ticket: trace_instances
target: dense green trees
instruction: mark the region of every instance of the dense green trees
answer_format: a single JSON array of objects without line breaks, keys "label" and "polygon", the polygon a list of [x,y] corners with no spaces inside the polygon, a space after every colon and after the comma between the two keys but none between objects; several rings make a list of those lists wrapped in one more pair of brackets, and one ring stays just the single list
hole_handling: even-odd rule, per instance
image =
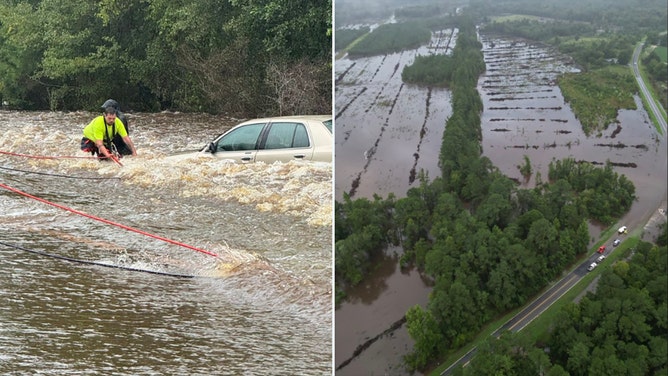
[{"label": "dense green trees", "polygon": [[505,332],[498,338],[490,337],[478,348],[478,352],[468,366],[454,371],[454,375],[485,375],[490,374],[513,375],[665,375],[668,371],[668,319],[666,286],[667,280],[668,251],[665,245],[658,246],[642,242],[634,249],[630,260],[621,260],[605,271],[598,282],[595,294],[590,292],[577,303],[569,303],[559,312],[542,344],[538,346],[521,334]]},{"label": "dense green trees", "polygon": [[139,110],[158,110],[166,108],[189,111],[227,112],[240,115],[310,112],[330,112],[331,105],[331,2],[312,0],[269,0],[187,1],[177,2],[162,0],[89,0],[76,2],[68,0],[15,1],[1,0],[0,13],[0,97],[14,107],[28,109],[93,109],[108,97],[115,97],[127,107]]},{"label": "dense green trees", "polygon": [[343,202],[335,202],[335,264],[336,298],[337,304],[345,295],[344,287],[356,285],[367,275],[371,266],[371,257],[376,253],[382,251],[383,247],[392,241],[392,219],[391,212],[394,198],[390,197],[386,201],[376,195],[373,201],[363,198],[352,201],[346,194]]},{"label": "dense green trees", "polygon": [[610,163],[606,163],[604,168],[597,168],[588,163],[577,163],[572,157],[550,163],[549,168],[549,178],[553,181],[565,180],[568,184],[577,193],[576,206],[585,210],[588,216],[608,225],[628,210],[635,199],[635,188],[632,182],[625,176],[614,172]]},{"label": "dense green trees", "polygon": [[[624,0],[589,0],[585,2],[578,0],[566,0],[548,3],[538,0],[472,0],[470,8],[483,16],[506,14],[525,14],[545,18],[548,23],[552,20],[566,20],[573,28],[577,28],[584,23],[590,23],[603,30],[617,30],[624,29],[628,33],[641,34],[651,30],[665,30],[666,24],[666,4],[664,0],[648,0],[640,2],[631,2]],[[567,27],[563,30],[568,33]],[[550,28],[549,24],[544,26]]]},{"label": "dense green trees", "polygon": [[404,22],[406,23],[386,24],[381,25],[375,29],[361,41],[350,48],[349,53],[352,56],[368,56],[403,51],[401,50],[413,48],[429,41],[431,37],[431,33],[429,29],[421,24],[416,22]]},{"label": "dense green trees", "polygon": [[436,87],[441,86],[445,87],[449,84],[453,72],[455,68],[452,57],[444,55],[430,55],[426,56],[417,56],[414,63],[403,68],[402,75],[403,82],[419,84],[426,86]]}]

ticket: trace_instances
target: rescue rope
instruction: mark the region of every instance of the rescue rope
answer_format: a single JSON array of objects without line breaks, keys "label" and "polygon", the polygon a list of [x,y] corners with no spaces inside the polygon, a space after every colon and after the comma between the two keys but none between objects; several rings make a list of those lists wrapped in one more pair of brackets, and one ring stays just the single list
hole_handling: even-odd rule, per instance
[{"label": "rescue rope", "polygon": [[74,209],[58,204],[49,201],[27,193],[4,184],[0,182],[0,187],[13,192],[35,200],[78,215],[82,216],[107,224],[111,225],[133,232],[150,237],[185,248],[186,248],[215,257],[219,257],[218,255],[212,252],[170,239],[157,235],[152,234],[144,231],[99,217]]},{"label": "rescue rope", "polygon": [[83,264],[100,266],[138,272],[181,278],[193,278],[196,276],[192,275],[156,271],[125,266],[119,265],[109,264],[93,261],[74,258],[59,255],[46,252],[29,249],[17,245],[6,243],[0,241],[0,245],[4,245],[5,247],[12,248],[35,254],[71,262]]},{"label": "rescue rope", "polygon": [[[30,158],[37,159],[103,159],[103,157],[97,156],[98,157],[90,156],[48,156],[32,155],[12,152],[0,151],[0,154]],[[112,160],[121,166],[124,166],[117,157],[112,154],[111,157]]]},{"label": "rescue rope", "polygon": [[58,174],[41,172],[9,168],[0,166],[0,169],[9,171],[25,173],[31,174],[35,174],[49,176],[67,178],[82,180],[82,179],[87,180],[102,180],[121,179],[118,177],[89,177],[75,176]]}]

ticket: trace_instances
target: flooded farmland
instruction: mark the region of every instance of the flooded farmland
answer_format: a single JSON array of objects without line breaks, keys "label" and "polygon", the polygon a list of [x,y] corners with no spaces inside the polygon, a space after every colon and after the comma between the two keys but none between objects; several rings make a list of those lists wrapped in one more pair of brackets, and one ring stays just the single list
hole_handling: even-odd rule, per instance
[{"label": "flooded farmland", "polygon": [[[533,187],[539,172],[543,181],[547,180],[549,162],[568,157],[602,166],[609,160],[617,173],[626,175],[635,185],[638,199],[621,221],[628,226],[636,226],[645,223],[666,198],[666,137],[658,134],[638,96],[635,99],[637,109],[625,109],[619,111],[616,123],[599,132],[586,137],[579,122],[564,99],[556,82],[558,76],[563,73],[579,71],[569,58],[548,47],[527,41],[488,36],[482,36],[482,40],[487,71],[479,80],[478,87],[484,106],[481,122],[483,137],[482,145],[484,154],[506,175],[519,181],[523,187]],[[525,179],[517,167],[523,164],[525,155],[529,157],[534,173],[529,179]],[[596,226],[590,226],[590,234],[596,239],[601,229]]]},{"label": "flooded farmland", "polygon": [[[395,195],[403,198],[409,188],[419,185],[417,177],[421,170],[431,177],[439,175],[438,158],[445,122],[451,114],[450,91],[442,88],[426,89],[402,83],[401,74],[403,67],[412,64],[417,55],[438,54],[450,54],[456,42],[457,30],[450,29],[433,33],[430,43],[417,49],[381,56],[353,59],[347,57],[337,60],[335,66],[336,86],[336,139],[335,198],[340,201],[347,192],[352,198]],[[416,270],[400,271],[396,255],[401,249],[392,249],[378,261],[378,274],[348,293],[349,299],[335,312],[335,367],[340,367],[335,373],[343,375],[376,374],[387,372],[394,375],[404,373],[401,357],[412,347],[412,342],[403,324],[395,330],[387,330],[402,319],[408,308],[416,304],[426,304],[430,289]],[[355,351],[360,346],[368,346],[357,356]]]},{"label": "flooded farmland", "polygon": [[[561,73],[578,71],[570,59],[545,46],[524,41],[491,36],[481,36],[487,71],[480,79],[478,87],[484,106],[482,117],[483,152],[501,171],[524,187],[534,187],[538,171],[546,181],[550,160],[568,157],[601,165],[610,160],[616,171],[626,175],[635,183],[638,199],[621,222],[629,226],[642,225],[666,205],[666,137],[658,135],[637,97],[638,110],[620,110],[617,122],[600,133],[587,137],[555,82]],[[424,46],[416,50],[382,56],[354,59],[344,58],[336,61],[336,99],[337,117],[335,198],[340,201],[345,192],[355,198],[372,197],[375,192],[385,198],[390,192],[402,198],[408,189],[416,184],[411,177],[422,168],[432,177],[439,173],[437,162],[442,133],[447,119],[451,112],[449,90],[411,87],[401,82],[401,70],[419,54],[435,53],[434,49]],[[378,263],[377,273],[347,294],[351,297],[335,312],[335,366],[339,375],[376,374],[408,375],[401,365],[402,357],[410,351],[412,343],[403,325],[391,331],[410,306],[427,303],[429,288],[415,271],[401,272],[393,255],[401,251],[392,249]],[[529,179],[524,179],[518,170],[526,155],[530,158],[534,173]],[[590,230],[593,241],[598,239],[601,227],[591,223]],[[455,45],[449,44],[437,53],[445,53]],[[456,43],[456,32],[446,31],[455,37],[449,43]],[[435,34],[429,46],[434,46]]]},{"label": "flooded farmland", "polygon": [[[202,114],[154,113],[130,113],[131,134],[139,156],[121,158],[122,165],[94,160],[79,150],[82,129],[96,114],[82,113],[0,111],[0,183],[61,206],[52,206],[6,189],[0,189],[0,296],[4,297],[0,312],[0,374],[131,374],[136,375],[181,374],[201,375],[276,374],[322,375],[331,373],[332,355],[331,270],[332,164],[300,162],[242,165],[200,156],[177,161],[166,158],[172,154],[196,150],[241,120]],[[66,207],[108,221],[102,222],[62,208]],[[141,231],[135,232],[116,226],[112,222]],[[170,243],[148,234],[176,241]]]}]

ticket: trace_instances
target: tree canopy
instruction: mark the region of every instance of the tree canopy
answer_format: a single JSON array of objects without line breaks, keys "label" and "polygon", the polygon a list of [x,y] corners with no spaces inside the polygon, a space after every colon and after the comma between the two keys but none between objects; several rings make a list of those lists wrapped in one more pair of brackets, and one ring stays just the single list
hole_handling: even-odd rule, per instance
[{"label": "tree canopy", "polygon": [[327,113],[331,111],[331,1],[305,0],[228,0],[224,1],[202,0],[171,1],[167,0],[0,0],[0,97],[15,108],[65,110],[97,108],[109,96],[136,110],[170,109],[186,111],[225,112],[240,115],[307,113]]}]

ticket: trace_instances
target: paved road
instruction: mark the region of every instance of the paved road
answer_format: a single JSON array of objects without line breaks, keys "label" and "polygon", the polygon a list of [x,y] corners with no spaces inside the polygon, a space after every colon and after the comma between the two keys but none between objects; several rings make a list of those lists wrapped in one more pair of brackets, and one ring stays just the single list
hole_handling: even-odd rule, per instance
[{"label": "paved road", "polygon": [[635,77],[642,92],[648,103],[650,108],[648,110],[652,112],[657,119],[663,131],[663,135],[667,135],[667,129],[666,120],[663,114],[665,110],[661,111],[659,107],[646,86],[645,83],[640,74],[638,63],[640,54],[645,43],[639,43],[636,47],[633,54],[633,70]]},{"label": "paved road", "polygon": [[[593,255],[571,272],[551,287],[539,297],[528,305],[520,312],[495,331],[493,334],[496,338],[504,331],[508,330],[514,332],[521,330],[542,313],[580,281],[587,272],[587,266],[593,262],[598,256],[598,252]],[[449,367],[442,372],[441,375],[449,375],[457,366],[467,364],[476,353],[477,349],[475,347],[468,352]]]}]

